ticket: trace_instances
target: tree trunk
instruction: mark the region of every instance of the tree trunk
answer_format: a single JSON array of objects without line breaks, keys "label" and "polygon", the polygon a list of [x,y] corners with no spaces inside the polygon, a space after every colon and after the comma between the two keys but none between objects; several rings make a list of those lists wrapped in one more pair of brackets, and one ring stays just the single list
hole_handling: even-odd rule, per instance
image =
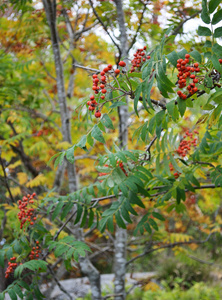
[{"label": "tree trunk", "polygon": [[[115,235],[115,244],[114,265],[115,279],[114,283],[115,287],[115,294],[120,295],[115,297],[115,300],[124,300],[126,296],[125,289],[126,260],[127,235],[127,230],[122,228],[117,227]],[[127,38],[126,31],[124,14],[122,0],[115,0],[116,7],[117,11],[117,19],[120,32],[120,40],[121,58],[126,61],[126,66],[128,66],[127,55]],[[127,149],[128,139],[128,129],[127,125],[128,121],[128,97],[126,97],[126,105],[118,107],[119,123],[119,139],[121,148]]]},{"label": "tree trunk", "polygon": [[[47,18],[48,23],[50,28],[52,45],[53,48],[54,60],[56,71],[56,75],[58,96],[62,126],[63,141],[66,141],[72,144],[71,134],[70,129],[70,117],[69,112],[67,106],[67,102],[65,89],[64,78],[63,66],[61,58],[59,43],[58,35],[56,25],[56,0],[43,0],[43,3]],[[100,275],[96,268],[92,265],[87,256],[79,260],[81,271],[88,276],[91,285],[92,295],[92,300],[101,300],[101,296]],[[78,187],[77,184],[77,178],[75,165],[67,161],[67,166],[69,185],[69,190],[71,193],[76,191]],[[79,227],[76,231],[76,237],[79,241],[83,239],[83,231]]]}]

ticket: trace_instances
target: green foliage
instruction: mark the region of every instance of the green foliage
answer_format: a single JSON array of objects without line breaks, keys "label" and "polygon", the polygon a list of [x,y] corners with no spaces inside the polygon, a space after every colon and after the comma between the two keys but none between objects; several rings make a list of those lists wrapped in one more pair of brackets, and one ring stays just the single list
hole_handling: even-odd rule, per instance
[{"label": "green foliage", "polygon": [[[93,108],[104,111],[100,120],[95,120],[90,112],[85,113],[86,96],[89,81],[83,78],[83,74],[75,70],[75,77],[81,81],[87,81],[78,89],[78,84],[68,102],[67,107],[63,108],[57,89],[62,88],[55,84],[52,49],[47,31],[45,16],[37,15],[37,35],[41,36],[41,41],[30,36],[20,28],[20,16],[25,19],[23,24],[30,23],[29,17],[36,14],[29,0],[19,3],[12,1],[14,9],[18,10],[18,19],[12,16],[12,21],[17,24],[3,41],[5,50],[0,53],[0,107],[1,113],[0,144],[3,160],[1,178],[3,182],[9,182],[0,192],[10,205],[4,205],[5,216],[11,211],[16,215],[18,210],[23,210],[16,202],[24,190],[37,188],[40,195],[32,207],[37,219],[22,231],[18,228],[19,220],[13,221],[13,228],[7,229],[10,233],[7,241],[0,251],[0,265],[4,267],[5,259],[10,260],[15,252],[17,263],[23,262],[16,269],[14,275],[23,279],[27,270],[32,278],[32,284],[37,284],[39,273],[46,272],[47,263],[42,259],[27,261],[34,241],[39,240],[46,253],[52,252],[56,258],[62,258],[68,270],[91,249],[86,244],[66,235],[65,228],[68,221],[82,228],[99,229],[102,237],[108,229],[112,234],[117,226],[125,229],[130,227],[135,236],[143,236],[148,239],[160,237],[165,241],[161,228],[167,227],[167,213],[198,215],[197,202],[190,204],[187,200],[187,195],[192,194],[203,187],[221,188],[222,182],[221,154],[222,141],[221,68],[222,48],[214,39],[221,38],[221,26],[212,31],[208,25],[217,25],[222,19],[220,1],[202,0],[201,19],[207,26],[199,26],[197,33],[205,41],[205,37],[210,37],[203,46],[187,44],[178,47],[171,33],[181,27],[177,20],[173,19],[166,30],[154,29],[157,24],[147,28],[147,32],[155,31],[150,49],[144,48],[144,58],[150,56],[133,71],[126,68],[116,73],[112,69],[107,76],[107,87],[106,101],[102,101],[101,92],[94,94],[97,102]],[[58,26],[64,70],[63,79],[71,84],[74,70],[73,61],[99,68],[97,61],[103,63],[112,56],[101,48],[100,39],[92,34],[91,28],[95,17],[82,15],[69,24],[75,23],[75,42],[67,42],[67,32],[64,28],[64,17],[58,8]],[[207,279],[199,276],[197,266],[186,266],[169,261],[164,265],[163,278],[168,277],[168,286],[175,287],[174,291],[165,294],[146,292],[141,297],[157,299],[171,299],[173,293],[182,299],[192,295],[189,290],[183,293],[176,285],[182,281],[182,286],[187,289],[193,281]],[[127,103],[126,98],[129,102],[130,120],[129,148],[124,149],[119,146],[115,132],[118,126],[116,119],[119,108]],[[18,298],[33,299],[34,295],[39,299],[43,297],[38,289],[33,285],[29,288],[23,280],[15,280],[0,297],[7,291],[12,300]],[[55,177],[60,176],[60,167],[69,163],[77,165],[80,188],[76,191],[69,194],[66,171],[61,185],[57,188]],[[97,8],[102,20],[108,27],[113,20],[112,27],[117,28],[113,2],[101,1]],[[190,56],[189,68],[200,68],[193,71],[193,78],[186,74],[183,79],[186,83],[186,87],[179,84],[178,59],[183,60]],[[78,31],[86,25],[78,24],[85,16],[91,25],[86,26],[88,33],[79,42]],[[206,223],[202,218],[198,228],[207,234],[213,227],[209,214]],[[193,291],[194,297],[205,298],[211,295],[212,290],[205,290],[199,284],[199,291]],[[61,129],[69,121],[72,126],[73,144],[69,143],[71,136],[67,137]],[[91,157],[98,157],[93,165],[76,161],[77,156]],[[195,129],[200,129],[197,138],[185,146],[180,146]],[[131,22],[131,12],[126,12],[126,20],[137,33],[142,30]],[[160,13],[162,7],[154,7],[159,1],[154,1],[153,12],[154,17]],[[133,12],[137,12],[138,6],[143,10],[142,4],[131,1]],[[66,108],[70,113],[66,120],[60,118],[58,112],[62,115]],[[181,2],[175,1],[171,9],[180,11]],[[86,48],[88,43],[93,48],[90,38],[95,41],[95,49]],[[189,88],[196,78],[196,92]],[[185,11],[185,16],[194,12],[191,7]],[[36,46],[34,59],[29,57],[33,51],[34,44]],[[184,99],[178,95],[181,90],[186,94]],[[47,178],[48,182],[40,181],[38,176]],[[72,4],[62,3],[63,10]],[[17,189],[11,197],[10,187]],[[51,169],[51,161],[57,170]],[[89,4],[84,3],[82,8],[87,8]],[[9,25],[8,19],[4,17],[5,23]],[[145,39],[145,28],[141,38]],[[186,229],[183,223],[181,232]],[[20,49],[26,49],[25,55]],[[22,295],[22,288],[27,291]],[[145,27],[148,22],[142,22]],[[57,240],[59,232],[61,239]]]},{"label": "green foliage", "polygon": [[135,299],[148,300],[169,300],[173,299],[190,300],[206,300],[210,299],[217,300],[221,299],[221,290],[219,286],[214,287],[210,286],[208,286],[204,283],[196,283],[189,289],[184,291],[184,290],[179,287],[176,283],[176,287],[172,290],[161,290],[153,291],[149,290],[144,292],[140,288],[136,288],[133,293],[134,294],[127,296],[127,300]]},{"label": "green foliage", "polygon": [[80,241],[76,241],[73,237],[69,236],[68,236],[56,241],[49,241],[48,243],[49,247],[49,251],[50,251],[54,249],[55,256],[58,257],[62,257],[66,260],[69,261],[73,259],[78,262],[79,258],[79,256],[84,257],[85,257],[86,253],[86,251],[91,251],[89,247],[84,243]]}]

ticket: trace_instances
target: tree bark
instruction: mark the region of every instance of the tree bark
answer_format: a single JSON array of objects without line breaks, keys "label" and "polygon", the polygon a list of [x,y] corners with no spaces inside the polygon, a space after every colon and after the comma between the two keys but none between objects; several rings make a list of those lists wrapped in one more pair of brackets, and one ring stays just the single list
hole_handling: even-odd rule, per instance
[{"label": "tree bark", "polygon": [[[126,263],[126,258],[127,236],[127,230],[122,228],[117,227],[115,235],[115,243],[114,264],[114,268],[115,278],[114,282],[115,290],[115,294],[120,295],[115,297],[115,300],[124,300],[126,296],[125,287]],[[120,41],[121,59],[125,60],[126,64],[126,68],[128,65],[127,54],[127,39],[125,21],[122,0],[115,0],[116,7],[117,13],[117,20],[119,28],[120,34]],[[127,149],[128,139],[128,130],[127,126],[128,118],[128,97],[126,97],[126,105],[118,107],[119,125],[119,140],[121,148]]]},{"label": "tree bark", "polygon": [[[63,141],[68,141],[71,145],[72,143],[70,128],[70,118],[69,111],[67,106],[66,91],[65,93],[64,75],[63,66],[60,52],[59,41],[56,24],[56,0],[42,0],[46,14],[49,27],[50,27],[52,46],[53,50],[55,67],[56,69],[56,76],[58,96],[62,126]],[[88,276],[91,285],[92,297],[93,300],[101,300],[101,296],[100,275],[96,268],[92,265],[87,256],[85,258],[81,257],[79,261],[82,272]],[[72,164],[66,160],[67,166],[69,185],[69,190],[71,193],[77,191],[77,178],[75,164]],[[79,227],[76,231],[76,238],[82,241],[83,237],[83,231]]]}]

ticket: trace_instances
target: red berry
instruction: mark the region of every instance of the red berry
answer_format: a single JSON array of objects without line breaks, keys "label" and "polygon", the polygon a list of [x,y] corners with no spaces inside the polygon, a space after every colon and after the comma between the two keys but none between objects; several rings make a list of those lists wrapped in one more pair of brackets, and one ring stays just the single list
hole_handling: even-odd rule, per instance
[{"label": "red berry", "polygon": [[96,119],[97,118],[101,117],[101,112],[100,111],[96,111],[95,114]]},{"label": "red berry", "polygon": [[108,67],[105,67],[107,68],[103,68],[105,69],[103,70],[105,73],[109,71]]},{"label": "red berry", "polygon": [[107,66],[110,71],[112,69],[112,65],[110,64]]},{"label": "red berry", "polygon": [[92,74],[94,75],[92,76],[94,79],[98,77],[97,76],[96,74]]},{"label": "red berry", "polygon": [[198,63],[194,63],[194,67],[196,68],[200,65]]},{"label": "red berry", "polygon": [[120,72],[119,68],[118,70],[117,68],[114,72],[117,74],[121,73]]},{"label": "red berry", "polygon": [[103,71],[102,70],[100,74],[103,76],[105,75],[105,72]]},{"label": "red berry", "polygon": [[119,66],[124,67],[126,66],[126,63],[124,61],[120,61],[119,64]]},{"label": "red berry", "polygon": [[187,58],[190,58],[190,56],[191,55],[187,54],[186,53],[185,58],[189,59]]},{"label": "red berry", "polygon": [[101,92],[104,94],[107,92],[106,89],[102,89]]},{"label": "red berry", "polygon": [[104,98],[105,100],[105,96],[103,94],[100,98],[103,100]]}]

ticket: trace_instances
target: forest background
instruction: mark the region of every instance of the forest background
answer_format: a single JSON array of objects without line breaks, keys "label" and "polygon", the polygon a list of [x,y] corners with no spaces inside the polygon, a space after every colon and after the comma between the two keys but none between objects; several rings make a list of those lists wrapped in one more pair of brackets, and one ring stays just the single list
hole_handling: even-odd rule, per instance
[{"label": "forest background", "polygon": [[[0,299],[4,299],[6,293],[13,299],[50,299],[52,288],[41,294],[40,284],[54,281],[68,300],[74,298],[58,280],[87,275],[91,286],[91,294],[84,299],[171,299],[173,295],[182,299],[221,299],[221,293],[218,283],[211,284],[220,275],[221,257],[221,231],[222,217],[221,200],[222,170],[221,164],[222,144],[221,137],[222,115],[221,87],[222,61],[222,3],[217,0],[205,1],[124,1],[120,0],[106,1],[66,1],[46,0],[40,1],[13,0],[2,2],[0,6],[0,167],[1,221],[0,238],[1,290]],[[148,279],[129,288],[125,282],[125,274],[135,272],[157,271],[156,282]],[[115,273],[112,292],[108,295],[101,291],[100,274]],[[190,28],[189,32],[184,33],[184,28]],[[198,23],[197,31],[194,25]]]}]

